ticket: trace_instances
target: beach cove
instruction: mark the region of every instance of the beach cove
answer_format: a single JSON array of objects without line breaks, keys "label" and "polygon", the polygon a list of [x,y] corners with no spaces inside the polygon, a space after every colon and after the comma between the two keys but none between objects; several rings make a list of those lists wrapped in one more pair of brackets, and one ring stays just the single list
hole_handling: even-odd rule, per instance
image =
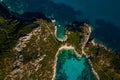
[{"label": "beach cove", "polygon": [[56,58],[54,68],[54,72],[53,79],[51,80],[61,80],[59,79],[66,80],[80,80],[78,79],[83,80],[87,79],[90,80],[98,80],[92,71],[91,67],[88,60],[87,59],[85,55],[81,55],[77,53],[77,52],[74,48],[73,46],[69,46],[65,45],[61,47],[60,47],[56,55]]},{"label": "beach cove", "polygon": [[[99,27],[93,28],[94,25],[83,20],[79,20],[83,18],[76,15],[80,13],[80,11],[75,11],[68,6],[64,4],[59,5],[54,3],[48,2],[49,0],[44,1],[40,3],[38,0],[33,1],[35,4],[38,3],[38,5],[32,5],[35,7],[29,8],[32,10],[36,10],[34,11],[27,11],[24,6],[29,7],[29,5],[31,6],[32,4],[21,3],[11,6],[11,4],[7,6],[6,6],[7,10],[11,12],[11,13],[12,14],[7,16],[11,16],[10,20],[14,20],[12,22],[6,19],[5,20],[1,18],[1,21],[5,21],[5,23],[2,23],[3,26],[1,26],[7,33],[9,30],[9,28],[3,27],[6,26],[10,26],[10,32],[11,30],[13,32],[9,35],[14,39],[10,40],[10,44],[15,45],[16,43],[16,47],[11,46],[10,49],[11,48],[6,54],[2,51],[5,55],[0,57],[5,57],[0,61],[3,67],[1,68],[2,70],[2,79],[0,76],[0,80],[4,80],[3,77],[6,80],[12,79],[16,80],[18,79],[22,80],[26,79],[31,80],[37,79],[35,80],[65,80],[76,80],[81,79],[79,80],[85,79],[100,80],[120,80],[119,69],[120,68],[119,63],[120,56],[115,53],[116,54],[111,54],[112,52],[106,44],[100,44],[96,42],[96,33],[94,32],[97,32],[98,36],[102,38],[102,39],[106,39],[100,34],[104,35],[105,30],[107,30],[108,35],[110,35],[109,32],[120,32],[118,28],[116,31],[116,27],[112,28],[114,25],[110,24],[109,21],[106,25],[105,21],[99,20],[96,21],[96,24],[101,27]],[[5,41],[1,43],[7,47],[10,45],[5,45],[6,41]],[[25,28],[23,28],[19,30],[19,26],[23,26]],[[33,3],[32,0],[30,2],[28,1],[24,1],[29,3]],[[118,39],[119,35],[120,34],[114,36]],[[76,21],[76,20],[75,16],[80,19]],[[46,6],[46,1],[50,4]],[[41,12],[43,12],[42,11],[45,11],[42,16]],[[14,25],[20,23],[19,22],[23,24],[18,25]],[[91,37],[90,35],[92,31],[93,35]],[[116,39],[111,36],[113,35],[109,36],[113,39]],[[111,42],[112,45],[112,43],[111,39],[107,39]],[[6,15],[7,12],[3,13],[1,13]],[[17,34],[16,30],[20,31]],[[19,0],[16,2],[14,3],[19,3]],[[25,26],[22,25],[25,24],[29,23]],[[108,24],[110,28],[104,26],[108,26]],[[2,29],[0,33],[3,33]],[[5,36],[6,35],[2,34],[0,35]],[[6,64],[6,62],[10,62],[9,61],[11,62]],[[4,8],[1,12],[5,10]],[[31,30],[28,32],[29,28]],[[35,12],[37,11],[41,11],[40,12]],[[26,15],[26,14],[30,14],[31,15]],[[4,49],[4,48],[0,50],[5,50]],[[9,3],[7,0],[5,1]],[[27,19],[29,16],[29,20]],[[4,39],[4,37],[0,38]],[[9,42],[9,38],[7,41]],[[8,24],[9,22],[9,25],[5,25]],[[22,8],[23,6],[24,10]],[[38,9],[36,8],[39,7]],[[18,16],[16,15],[19,14]],[[32,20],[30,19],[33,18]],[[111,29],[110,31],[108,30]],[[14,42],[15,39],[15,44]],[[115,40],[113,41],[116,42]],[[5,60],[8,59],[7,61]]]},{"label": "beach cove", "polygon": [[[88,27],[86,27],[87,31],[87,35],[85,35],[85,38],[83,42],[81,47],[82,51],[81,50],[82,54],[78,53],[75,49],[74,46],[69,45],[69,47],[66,42],[66,44],[61,46],[58,50],[55,57],[54,68],[53,66],[54,70],[54,74],[52,80],[62,80],[60,79],[65,80],[80,80],[78,79],[83,80],[87,79],[90,80],[99,80],[99,77],[95,70],[94,71],[93,66],[90,60],[88,60],[88,55],[85,53],[84,48],[86,44],[87,43],[90,36],[91,32],[92,31],[90,26],[87,24],[83,24]],[[58,29],[56,25],[55,27],[55,34],[54,34],[58,41],[64,42],[68,40],[66,39],[70,37],[67,36],[67,34],[65,34],[63,39],[61,39],[55,35],[57,35],[57,30],[59,30],[59,27]],[[55,20],[52,20],[53,23],[55,23]]]}]

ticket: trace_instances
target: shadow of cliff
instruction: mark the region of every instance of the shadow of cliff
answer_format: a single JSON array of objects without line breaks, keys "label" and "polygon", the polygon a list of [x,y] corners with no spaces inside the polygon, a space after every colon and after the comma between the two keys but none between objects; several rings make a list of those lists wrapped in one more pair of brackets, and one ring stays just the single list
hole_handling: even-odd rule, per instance
[{"label": "shadow of cliff", "polygon": [[[71,7],[62,3],[63,4],[59,3],[61,4],[57,3],[52,2],[54,1],[48,0],[36,0],[32,1],[34,0],[31,0],[27,1],[22,1],[27,4],[27,8],[26,6],[23,6],[24,14],[20,15],[20,14],[17,13],[19,12],[11,12],[12,16],[15,18],[23,19],[26,20],[24,19],[28,20],[32,19],[32,20],[36,18],[43,18],[48,19],[49,16],[52,16],[52,18],[56,18],[54,19],[58,20],[58,22],[62,23],[71,22],[76,20],[77,18],[75,17],[79,15],[80,17],[82,14],[83,13],[79,10],[77,11],[75,10]],[[15,9],[18,9],[17,6],[13,6],[17,8]],[[18,11],[20,10],[16,10],[14,11]],[[14,5],[12,4],[11,4],[12,6]],[[5,5],[4,2],[3,4]]]},{"label": "shadow of cliff", "polygon": [[94,33],[95,37],[99,39],[99,40],[108,44],[106,45],[112,48],[114,48],[115,51],[118,50],[120,51],[119,44],[120,46],[120,40],[119,42],[120,38],[120,30],[119,26],[117,26],[113,23],[112,22],[108,22],[102,19],[97,19],[95,22],[96,27],[94,31]]}]

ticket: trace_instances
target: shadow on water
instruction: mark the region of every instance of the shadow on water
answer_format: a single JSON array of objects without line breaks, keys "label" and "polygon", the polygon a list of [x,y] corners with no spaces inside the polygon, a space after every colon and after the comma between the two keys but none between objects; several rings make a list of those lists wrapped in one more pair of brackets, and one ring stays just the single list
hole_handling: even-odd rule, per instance
[{"label": "shadow on water", "polygon": [[120,38],[120,29],[118,25],[117,27],[114,23],[110,22],[106,22],[106,21],[102,19],[98,19],[95,21],[95,25],[97,26],[95,29],[94,33],[96,38],[105,43],[106,44],[107,42],[107,46],[111,48],[120,50],[119,46],[120,44],[120,40],[119,42]]},{"label": "shadow on water", "polygon": [[90,24],[88,19],[85,19],[81,21],[74,21],[70,23],[72,24],[68,24],[65,26],[68,31],[78,32],[82,32],[82,25],[83,27],[85,23]]},{"label": "shadow on water", "polygon": [[19,20],[24,21],[32,22],[36,20],[36,18],[40,18],[44,19],[48,21],[50,21],[50,19],[46,17],[43,13],[39,12],[25,12],[22,14],[18,14],[17,12],[11,11],[10,11],[6,5],[2,2],[0,2],[0,15],[5,18],[7,19],[11,19],[15,20],[15,19]]},{"label": "shadow on water", "polygon": [[[12,10],[9,11],[12,11],[12,16],[19,19],[23,20],[34,21],[36,17],[37,18],[42,18],[48,20],[49,22],[51,18],[55,18],[61,26],[62,25],[66,25],[66,27],[68,28],[73,27],[70,29],[76,30],[77,28],[73,26],[76,25],[77,21],[79,22],[80,21],[89,23],[89,19],[85,19],[83,20],[84,15],[82,11],[80,10],[76,10],[72,7],[63,3],[55,3],[54,1],[50,0],[18,0],[14,1],[14,4],[12,0],[2,0],[8,3],[4,3],[8,5],[6,6],[10,6]],[[120,37],[120,30],[113,22],[111,23],[112,22],[107,22],[103,20],[99,20],[101,19],[97,20],[96,20],[94,25],[95,27],[95,29],[93,33],[94,33],[94,37],[105,43],[107,43],[108,46],[116,48],[119,48],[120,41],[119,43]],[[19,14],[19,10],[20,12],[22,9],[23,13],[21,14]],[[2,12],[1,10],[0,14]],[[19,4],[17,3],[20,2]],[[69,24],[67,25],[65,24]],[[11,3],[13,4],[10,4]],[[71,25],[72,23],[72,26]]]},{"label": "shadow on water", "polygon": [[15,17],[24,21],[24,20],[31,21],[35,21],[37,17],[38,18],[40,19],[41,18],[48,21],[49,23],[50,19],[46,17],[43,13],[37,12],[26,12],[22,14],[21,15],[17,13],[16,12],[16,16]]},{"label": "shadow on water", "polygon": [[[77,16],[81,16],[82,14],[82,12],[80,10],[76,11],[71,7],[64,4],[63,3],[61,4],[54,3],[53,1],[49,0],[34,0],[34,1],[32,0],[20,1],[24,3],[18,4],[17,3],[19,0],[13,2],[15,3],[11,4],[10,5],[11,1],[5,0],[5,2],[10,2],[6,4],[8,5],[6,6],[11,6],[12,11],[19,14],[19,10],[20,12],[22,9],[23,13],[26,13],[31,12],[31,14],[26,16],[27,15],[22,15],[22,17],[27,18],[39,17],[38,16],[38,13],[42,13],[46,16],[48,17],[51,16],[57,20],[59,21],[57,22],[63,23],[70,22],[75,20],[79,17]],[[36,13],[37,13],[37,14],[33,14]]]},{"label": "shadow on water", "polygon": [[11,14],[7,7],[4,3],[0,2],[0,15],[4,17],[5,18],[9,18]]}]

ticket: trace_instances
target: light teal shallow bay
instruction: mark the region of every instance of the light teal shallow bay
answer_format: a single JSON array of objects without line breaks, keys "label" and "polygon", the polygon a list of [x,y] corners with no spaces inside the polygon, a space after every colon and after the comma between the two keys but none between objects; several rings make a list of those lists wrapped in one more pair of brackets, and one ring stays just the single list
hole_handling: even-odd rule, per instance
[{"label": "light teal shallow bay", "polygon": [[66,33],[65,27],[64,27],[60,25],[57,26],[57,30],[56,34],[57,38],[62,39],[66,38],[65,37],[65,31]]},{"label": "light teal shallow bay", "polygon": [[96,78],[92,72],[91,73],[91,68],[85,55],[82,55],[81,59],[78,59],[75,54],[74,51],[75,50],[61,50],[59,55],[58,58],[57,62],[56,73],[55,80],[96,80]]}]

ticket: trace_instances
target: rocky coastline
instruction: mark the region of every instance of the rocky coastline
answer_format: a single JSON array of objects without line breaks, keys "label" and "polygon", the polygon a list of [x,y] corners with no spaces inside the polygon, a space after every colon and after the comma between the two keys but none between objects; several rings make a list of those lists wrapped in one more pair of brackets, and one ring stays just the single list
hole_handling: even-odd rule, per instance
[{"label": "rocky coastline", "polygon": [[[56,79],[55,78],[56,72],[56,63],[57,65],[56,61],[57,63],[57,58],[59,54],[59,51],[63,49],[65,49],[69,50],[67,49],[71,50],[71,49],[75,51],[75,55],[80,59],[81,57],[80,53],[79,55],[78,53],[75,49],[74,46],[67,46],[67,44],[66,44],[62,46],[58,49],[58,50],[55,56],[54,67],[53,65],[54,72],[52,80]],[[82,45],[82,56],[83,54],[84,55],[88,58],[87,52],[86,54],[84,50],[84,49],[87,42],[88,42],[90,35],[92,31],[91,27],[87,24],[83,24],[88,27],[87,34],[86,36],[85,34],[85,40]],[[100,79],[97,73],[94,69],[91,61],[88,59],[89,65],[90,63],[91,69],[92,71],[95,76],[96,76],[97,80],[101,80]],[[56,21],[51,21],[54,22]],[[63,42],[62,40],[61,42]],[[56,29],[55,28],[55,30],[56,30]],[[56,34],[55,33],[55,35],[56,35]]]}]

